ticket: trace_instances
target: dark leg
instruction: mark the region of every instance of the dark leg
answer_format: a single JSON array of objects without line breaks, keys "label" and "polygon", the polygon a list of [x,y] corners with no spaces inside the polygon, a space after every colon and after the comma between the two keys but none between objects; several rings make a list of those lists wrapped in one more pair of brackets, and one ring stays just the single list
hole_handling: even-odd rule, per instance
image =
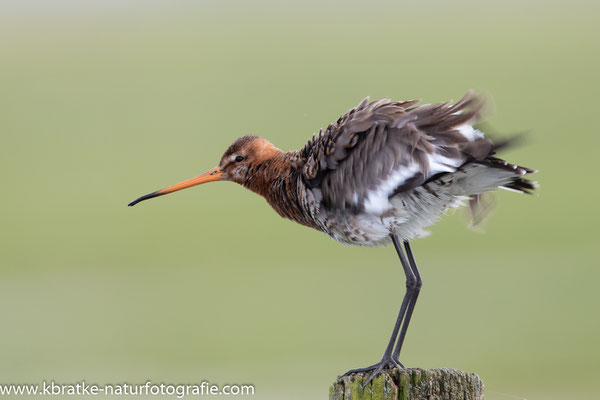
[{"label": "dark leg", "polygon": [[417,279],[408,260],[404,254],[399,241],[394,234],[390,235],[404,270],[406,277],[406,290],[394,328],[391,337],[385,350],[381,362],[368,367],[351,370],[344,375],[359,372],[374,371],[363,385],[364,388],[371,380],[385,368],[404,367],[397,361],[397,357],[392,357],[392,352],[402,324],[402,322],[409,306],[410,301],[414,296],[414,292],[417,285]]},{"label": "dark leg", "polygon": [[404,244],[410,265],[412,271],[416,278],[416,285],[405,316],[399,338],[394,351],[393,355],[393,359],[398,360],[406,334],[419,293],[422,286],[422,280],[415,261],[410,245],[408,241],[404,241]]}]

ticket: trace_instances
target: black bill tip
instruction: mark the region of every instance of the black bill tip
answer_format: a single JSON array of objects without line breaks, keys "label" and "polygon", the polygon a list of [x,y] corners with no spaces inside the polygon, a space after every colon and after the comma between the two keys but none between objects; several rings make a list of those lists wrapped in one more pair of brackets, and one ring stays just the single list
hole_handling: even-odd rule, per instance
[{"label": "black bill tip", "polygon": [[142,201],[159,196],[160,196],[165,193],[160,193],[160,191],[157,191],[144,195],[129,203],[128,206],[131,207]]}]

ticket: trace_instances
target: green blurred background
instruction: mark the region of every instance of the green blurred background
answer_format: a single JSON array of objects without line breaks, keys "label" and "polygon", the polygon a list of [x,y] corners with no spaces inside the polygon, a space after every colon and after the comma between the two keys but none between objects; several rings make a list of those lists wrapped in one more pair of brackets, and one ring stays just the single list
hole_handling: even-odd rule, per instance
[{"label": "green blurred background", "polygon": [[98,383],[175,382],[254,383],[257,399],[323,399],[338,373],[378,361],[391,331],[405,283],[393,248],[346,248],[323,235],[279,218],[261,198],[231,183],[210,184],[128,208],[127,203],[140,195],[211,169],[234,138],[249,132],[266,137],[282,149],[294,149],[367,95],[434,102],[459,98],[471,87],[489,95],[493,104],[488,122],[499,132],[531,131],[529,144],[504,154],[512,161],[541,170],[539,197],[498,192],[496,209],[481,234],[466,229],[461,212],[446,217],[413,246],[425,283],[401,359],[407,366],[458,368],[479,373],[486,384],[486,399],[597,399],[600,350],[597,187],[595,181],[598,136],[599,6],[597,2],[338,2],[52,1],[2,2],[0,16],[1,251],[0,256],[0,374],[2,383],[85,380]]}]

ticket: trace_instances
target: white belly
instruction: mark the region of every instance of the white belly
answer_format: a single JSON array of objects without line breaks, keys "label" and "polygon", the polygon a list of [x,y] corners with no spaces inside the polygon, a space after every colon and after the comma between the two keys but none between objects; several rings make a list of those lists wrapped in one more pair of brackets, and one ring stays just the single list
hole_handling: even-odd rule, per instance
[{"label": "white belly", "polygon": [[356,213],[345,211],[321,210],[318,216],[318,221],[323,231],[335,240],[348,245],[371,246],[386,245],[391,242],[390,234],[395,233],[400,240],[409,240],[416,237],[422,237],[428,235],[424,229],[434,224],[447,209],[462,205],[465,197],[439,194],[434,195],[420,187],[407,193],[401,193],[391,199],[392,208],[383,215],[374,215],[366,212]]}]

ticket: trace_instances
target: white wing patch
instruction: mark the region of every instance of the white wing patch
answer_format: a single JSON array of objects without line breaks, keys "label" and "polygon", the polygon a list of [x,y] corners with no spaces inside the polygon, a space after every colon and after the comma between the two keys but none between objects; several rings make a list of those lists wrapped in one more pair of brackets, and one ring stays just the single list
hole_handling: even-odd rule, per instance
[{"label": "white wing patch", "polygon": [[483,138],[484,136],[483,132],[473,128],[471,125],[466,124],[461,126],[457,128],[459,132],[460,133],[466,138],[470,141],[475,141],[475,140]]},{"label": "white wing patch", "polygon": [[[390,210],[392,206],[389,201],[389,197],[393,192],[397,188],[402,185],[409,179],[422,172],[417,163],[412,162],[406,166],[401,166],[386,179],[382,181],[376,189],[368,191],[364,204],[364,208],[367,213],[376,215],[380,215]],[[465,161],[464,157],[458,158],[450,158],[435,152],[426,156],[429,163],[429,172],[425,179],[442,172],[455,172]],[[472,141],[483,138],[485,134],[468,124],[464,124],[456,128],[467,140]],[[357,197],[355,193],[352,201],[357,202]]]},{"label": "white wing patch", "polygon": [[[389,197],[399,186],[403,185],[406,181],[422,171],[417,163],[412,162],[406,166],[401,166],[395,171],[375,189],[368,191],[364,204],[365,211],[375,215],[381,215],[391,208]],[[455,172],[458,167],[464,162],[464,159],[456,159],[447,157],[436,153],[427,155],[429,166],[429,174],[425,178],[432,176],[441,172]]]},{"label": "white wing patch", "polygon": [[387,179],[382,181],[376,189],[368,191],[364,206],[366,212],[377,215],[380,215],[392,208],[388,198],[394,190],[403,184],[408,179],[412,177],[420,171],[418,164],[414,162],[406,166],[400,166],[398,170],[394,171]]},{"label": "white wing patch", "polygon": [[443,156],[437,153],[433,153],[428,155],[427,156],[429,163],[429,176],[431,176],[441,172],[452,172],[456,171],[456,168],[460,166],[464,161],[464,159],[455,159]]}]

